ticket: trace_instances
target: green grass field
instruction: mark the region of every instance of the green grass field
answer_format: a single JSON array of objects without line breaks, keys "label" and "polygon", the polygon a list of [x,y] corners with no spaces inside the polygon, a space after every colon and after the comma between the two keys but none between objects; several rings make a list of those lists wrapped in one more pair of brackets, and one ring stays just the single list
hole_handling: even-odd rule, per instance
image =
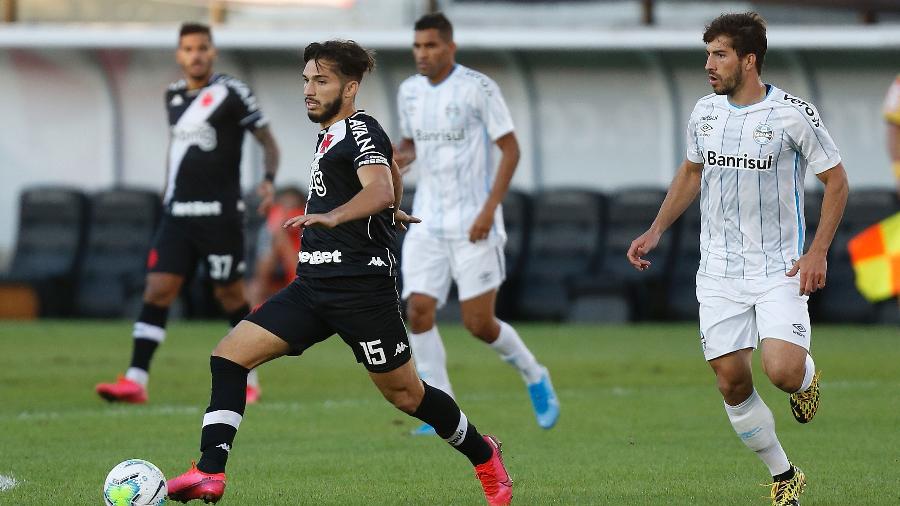
[{"label": "green grass field", "polygon": [[[709,505],[765,505],[768,490],[758,485],[768,480],[765,466],[737,439],[723,411],[713,377],[700,352],[695,324],[588,327],[520,324],[520,332],[551,371],[563,406],[559,425],[549,432],[537,428],[519,375],[455,325],[441,327],[448,350],[450,374],[462,408],[481,431],[495,434],[504,442],[505,460],[515,483],[514,504]],[[174,323],[153,367],[149,404],[142,406],[108,405],[94,394],[93,386],[122,372],[130,355],[130,322],[76,322],[0,323],[0,480],[16,479],[17,485],[0,493],[0,505],[101,505],[101,485],[109,469],[125,458],[144,458],[157,464],[169,478],[183,471],[198,454],[200,421],[209,396],[208,354],[225,329],[221,323]],[[260,368],[264,400],[247,411],[230,460],[225,505],[393,505],[484,504],[480,488],[466,459],[437,438],[407,436],[416,423],[384,402],[347,347],[334,337],[298,358],[283,358]],[[791,418],[786,395],[774,389],[757,368],[757,387],[775,414],[779,437],[791,458],[807,472],[809,483],[803,505],[884,505],[900,501],[900,330],[886,327],[815,327],[812,350],[822,371],[822,405],[815,421],[803,427]]]}]

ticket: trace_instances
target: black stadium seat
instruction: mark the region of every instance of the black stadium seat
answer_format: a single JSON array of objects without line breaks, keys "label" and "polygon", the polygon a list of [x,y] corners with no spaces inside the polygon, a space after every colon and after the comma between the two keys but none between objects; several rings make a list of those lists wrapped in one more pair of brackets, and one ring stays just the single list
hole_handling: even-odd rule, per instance
[{"label": "black stadium seat", "polygon": [[33,187],[22,192],[20,197],[18,233],[15,251],[9,272],[1,279],[6,283],[28,283],[38,294],[41,316],[66,316],[70,314],[72,295],[84,243],[88,202],[86,197],[80,190],[62,187]]},{"label": "black stadium seat", "polygon": [[[900,210],[895,192],[890,189],[879,189],[851,189],[842,222],[836,234],[829,253],[828,273],[826,286],[822,291],[812,295],[817,318],[821,320],[833,322],[876,322],[879,318],[879,308],[865,300],[855,287],[855,278],[851,263],[847,246],[850,239],[864,229],[892,215]],[[889,301],[883,304],[897,305],[895,301]],[[807,242],[812,242],[812,237],[807,235]]]},{"label": "black stadium seat", "polygon": [[670,267],[665,278],[666,310],[666,318],[677,320],[697,320],[699,307],[696,297],[696,274],[699,266],[700,254],[700,248],[699,243],[701,226],[699,201],[695,200],[674,224],[668,233],[673,234],[673,241]]},{"label": "black stadium seat", "polygon": [[90,228],[76,296],[77,315],[89,317],[118,317],[135,314],[140,305],[146,269],[146,259],[153,232],[160,213],[160,199],[155,192],[133,189],[118,189],[99,192],[91,198]]},{"label": "black stadium seat", "polygon": [[499,318],[513,320],[518,318],[518,294],[522,287],[522,278],[530,239],[531,223],[530,225],[531,202],[527,193],[510,189],[503,201],[503,216],[507,239],[505,255],[506,279],[498,294],[496,310]]},{"label": "black stadium seat", "polygon": [[665,196],[665,190],[658,188],[635,187],[617,191],[609,195],[608,216],[602,261],[594,274],[575,282],[573,286],[574,301],[568,319],[572,321],[590,321],[621,322],[634,319],[645,320],[657,316],[663,311],[664,303],[663,279],[668,270],[674,230],[664,235],[658,246],[647,258],[653,262],[652,268],[643,272],[636,271],[627,261],[626,253],[632,241],[649,228]]},{"label": "black stadium seat", "polygon": [[605,231],[605,198],[599,193],[577,189],[558,189],[541,192],[535,196],[530,246],[525,265],[520,303],[521,316],[528,319],[546,319],[561,320],[569,311],[571,285],[574,279],[588,275],[601,259],[602,244]]}]

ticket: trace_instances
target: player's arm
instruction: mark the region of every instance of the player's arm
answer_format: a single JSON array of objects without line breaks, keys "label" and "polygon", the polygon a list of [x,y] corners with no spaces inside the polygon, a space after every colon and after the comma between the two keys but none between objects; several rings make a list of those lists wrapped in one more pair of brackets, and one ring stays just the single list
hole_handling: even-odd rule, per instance
[{"label": "player's arm", "polygon": [[409,138],[403,138],[399,144],[394,145],[394,160],[397,164],[401,175],[408,172],[410,164],[416,159],[416,155],[414,141]]},{"label": "player's arm", "polygon": [[413,222],[421,222],[417,218],[413,218],[400,208],[404,191],[402,180],[402,176],[395,159],[391,164],[391,177],[393,186],[394,198],[394,213],[395,227],[399,230],[406,230],[406,224]]},{"label": "player's arm", "polygon": [[826,256],[843,215],[849,192],[849,187],[846,172],[841,162],[834,167],[817,174],[817,178],[823,183],[825,187],[820,218],[815,236],[807,253],[794,263],[787,275],[793,276],[800,272],[800,293],[806,296],[825,286],[827,265]]},{"label": "player's arm", "polygon": [[258,188],[257,193],[261,198],[261,202],[258,211],[260,215],[265,215],[274,200],[274,180],[277,173],[280,161],[280,151],[268,125],[256,128],[253,132],[254,136],[263,148],[264,158],[264,178]]},{"label": "player's arm", "polygon": [[887,135],[888,151],[892,164],[893,172],[896,182],[898,196],[900,196],[900,124],[889,121],[887,123]]},{"label": "player's arm", "polygon": [[703,165],[686,159],[679,168],[669,188],[666,196],[655,219],[648,230],[632,242],[627,252],[628,261],[638,270],[642,271],[650,267],[651,261],[641,258],[656,247],[662,235],[684,212],[696,198],[700,190],[700,187]]},{"label": "player's arm", "polygon": [[510,132],[498,138],[495,142],[501,151],[501,157],[498,167],[498,171],[489,195],[482,209],[469,230],[469,238],[471,242],[486,239],[493,225],[495,212],[505,197],[518,164],[520,157],[519,146],[514,132]]}]

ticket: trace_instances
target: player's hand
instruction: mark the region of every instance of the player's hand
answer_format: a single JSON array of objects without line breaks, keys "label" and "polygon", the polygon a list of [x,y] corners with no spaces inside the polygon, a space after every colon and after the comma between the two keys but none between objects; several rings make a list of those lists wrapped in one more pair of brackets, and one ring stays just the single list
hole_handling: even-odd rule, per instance
[{"label": "player's hand", "polygon": [[421,219],[414,216],[408,214],[402,210],[397,209],[394,213],[395,228],[400,231],[404,231],[408,229],[407,225],[413,223],[421,223]]},{"label": "player's hand", "polygon": [[485,208],[477,216],[469,230],[469,238],[470,242],[474,243],[481,240],[487,239],[494,222],[494,210]]},{"label": "player's hand", "polygon": [[258,215],[264,216],[267,214],[274,201],[275,192],[273,183],[267,180],[263,180],[257,188],[257,193],[261,200],[260,204],[257,209]]},{"label": "player's hand", "polygon": [[393,157],[394,162],[397,163],[399,171],[401,175],[405,174],[409,171],[411,167],[410,165],[414,158],[410,150],[405,150],[401,148],[396,144],[392,144],[394,156]]},{"label": "player's hand", "polygon": [[336,217],[331,213],[325,213],[323,214],[307,214],[294,217],[287,220],[282,226],[284,228],[307,228],[311,227],[332,228],[336,227],[339,223]]},{"label": "player's hand", "polygon": [[800,295],[809,295],[814,292],[825,287],[826,281],[827,262],[825,254],[811,251],[794,261],[791,269],[785,275],[793,278],[799,271],[800,275]]},{"label": "player's hand", "polygon": [[643,271],[647,269],[651,266],[651,261],[641,258],[657,247],[660,238],[660,234],[651,230],[650,229],[632,242],[626,254],[628,260],[634,268],[639,271]]}]

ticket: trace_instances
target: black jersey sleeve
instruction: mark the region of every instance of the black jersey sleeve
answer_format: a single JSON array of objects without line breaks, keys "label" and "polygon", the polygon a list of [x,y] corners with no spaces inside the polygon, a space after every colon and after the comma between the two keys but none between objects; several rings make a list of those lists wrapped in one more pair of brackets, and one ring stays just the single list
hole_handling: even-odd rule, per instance
[{"label": "black jersey sleeve", "polygon": [[268,124],[268,120],[259,107],[257,99],[248,85],[240,80],[229,77],[224,81],[230,92],[229,100],[231,100],[234,113],[241,127],[245,128],[251,132]]},{"label": "black jersey sleeve", "polygon": [[348,119],[350,133],[355,142],[350,145],[354,146],[351,151],[353,159],[353,165],[356,170],[367,165],[384,165],[390,168],[393,155],[390,139],[375,119],[365,114],[358,113]]}]

